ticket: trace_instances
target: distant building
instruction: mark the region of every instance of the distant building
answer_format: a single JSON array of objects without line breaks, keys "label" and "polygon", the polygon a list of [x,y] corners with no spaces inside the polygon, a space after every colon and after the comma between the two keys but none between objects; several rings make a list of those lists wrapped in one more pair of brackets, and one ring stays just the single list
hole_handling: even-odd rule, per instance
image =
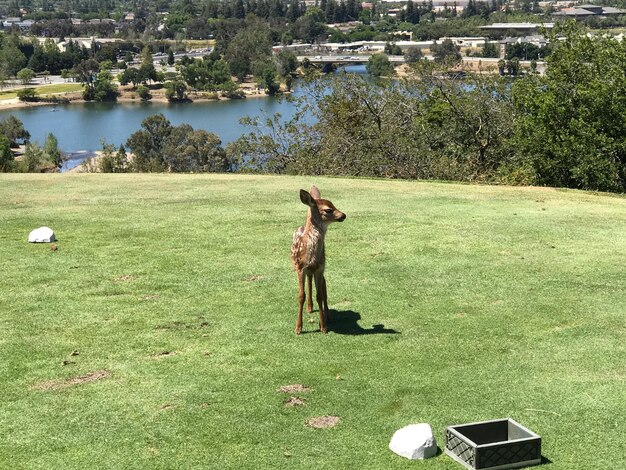
[{"label": "distant building", "polygon": [[490,25],[481,26],[480,29],[489,30],[497,30],[502,31],[513,30],[517,31],[530,32],[535,31],[542,27],[549,29],[554,28],[554,23],[544,23],[540,24],[530,23],[494,23]]},{"label": "distant building", "polygon": [[585,4],[569,8],[564,8],[557,12],[553,13],[553,16],[577,19],[582,19],[594,16],[614,16],[626,14],[626,10],[622,10],[617,8],[598,5]]}]

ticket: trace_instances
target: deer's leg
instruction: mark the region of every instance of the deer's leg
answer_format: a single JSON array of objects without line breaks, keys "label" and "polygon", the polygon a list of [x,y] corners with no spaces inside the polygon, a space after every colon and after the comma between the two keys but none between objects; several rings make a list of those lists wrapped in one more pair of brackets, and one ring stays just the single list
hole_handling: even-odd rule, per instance
[{"label": "deer's leg", "polygon": [[305,298],[305,288],[304,290],[305,277],[304,273],[300,270],[298,270],[298,275],[299,297],[298,295],[299,305],[298,312],[295,329],[295,332],[298,336],[302,331],[302,317],[303,309]]},{"label": "deer's leg", "polygon": [[307,311],[308,313],[312,313],[313,309],[312,285],[312,277],[311,275],[307,275]]},{"label": "deer's leg", "polygon": [[327,333],[326,321],[325,320],[324,299],[323,295],[324,291],[324,280],[323,273],[319,272],[315,272],[315,276],[316,296],[319,309],[319,319],[320,329],[323,333]]},{"label": "deer's leg", "polygon": [[323,300],[325,316],[325,319],[327,323],[331,323],[331,317],[327,299],[327,284],[324,276],[322,276],[323,294]]}]

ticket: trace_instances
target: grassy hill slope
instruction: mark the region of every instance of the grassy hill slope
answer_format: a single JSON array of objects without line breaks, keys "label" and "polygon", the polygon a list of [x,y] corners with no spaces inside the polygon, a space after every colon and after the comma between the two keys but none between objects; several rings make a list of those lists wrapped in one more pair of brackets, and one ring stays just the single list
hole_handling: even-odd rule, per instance
[{"label": "grassy hill slope", "polygon": [[[282,177],[196,175],[65,175],[0,175],[0,430],[0,467],[37,469],[346,468],[414,468],[414,464],[393,454],[387,447],[394,430],[415,422],[430,422],[442,450],[445,425],[510,416],[543,436],[543,454],[550,469],[626,468],[624,405],[626,385],[626,198],[608,195],[534,188],[491,187],[409,182]],[[289,257],[292,231],[304,221],[306,211],[297,194],[313,182],[348,216],[344,223],[331,226],[327,236],[327,281],[335,322],[326,336],[305,320],[305,335],[294,336],[297,288]],[[55,229],[58,239],[56,252],[45,244],[27,244],[28,232],[45,224]],[[341,418],[336,428],[314,429],[306,425],[309,418],[328,415]],[[461,469],[443,454],[418,465],[424,469]],[[310,391],[285,393],[276,390],[290,384],[305,384]],[[285,406],[290,397],[301,398],[303,406]]]}]

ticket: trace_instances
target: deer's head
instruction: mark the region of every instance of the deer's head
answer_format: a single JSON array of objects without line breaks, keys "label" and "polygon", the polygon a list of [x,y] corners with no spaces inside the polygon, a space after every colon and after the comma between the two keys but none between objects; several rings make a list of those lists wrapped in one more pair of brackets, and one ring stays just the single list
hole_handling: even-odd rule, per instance
[{"label": "deer's head", "polygon": [[324,199],[322,199],[318,188],[312,185],[310,192],[302,189],[300,191],[300,196],[302,203],[308,206],[311,210],[311,215],[317,219],[319,214],[319,219],[326,225],[333,222],[341,222],[346,219],[346,215],[337,209],[331,201]]}]

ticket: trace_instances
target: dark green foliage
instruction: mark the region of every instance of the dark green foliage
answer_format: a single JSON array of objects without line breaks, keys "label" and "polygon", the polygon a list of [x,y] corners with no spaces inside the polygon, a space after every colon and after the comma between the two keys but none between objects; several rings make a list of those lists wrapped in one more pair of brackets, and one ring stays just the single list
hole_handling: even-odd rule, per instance
[{"label": "dark green foliage", "polygon": [[225,59],[230,66],[231,71],[240,81],[244,79],[246,75],[252,73],[252,64],[257,61],[269,58],[271,54],[272,38],[271,40],[270,29],[268,25],[257,20],[252,20],[244,28],[237,32],[227,46],[225,54]]},{"label": "dark green foliage", "polygon": [[417,62],[423,58],[423,54],[420,48],[413,46],[408,48],[404,54],[406,64],[412,64]]},{"label": "dark green foliage", "polygon": [[165,83],[165,94],[166,98],[170,101],[177,101],[181,102],[187,100],[187,91],[188,87],[184,81],[179,79],[174,79],[173,81],[169,81]]},{"label": "dark green foliage", "polygon": [[[328,81],[319,82],[310,92],[316,99],[313,111],[317,122],[312,124],[296,119],[285,124],[276,119],[267,120],[263,125],[270,133],[252,133],[240,139],[228,149],[235,158],[245,162],[243,169],[284,173],[321,174],[399,178],[431,178],[475,181],[497,180],[501,171],[511,163],[512,155],[505,142],[512,132],[512,109],[504,82],[497,78],[476,78],[471,87],[459,87],[456,82],[440,79],[426,74],[418,81],[393,84],[373,83],[357,76],[339,76],[331,81],[331,93],[327,91]],[[247,121],[258,126],[259,122]]]},{"label": "dark green foliage", "polygon": [[102,71],[89,81],[85,83],[85,88],[83,92],[83,98],[87,101],[96,101],[100,102],[111,101],[115,101],[118,95],[117,86],[113,83],[111,74],[107,71]]},{"label": "dark green foliage", "polygon": [[394,71],[393,66],[389,60],[388,56],[385,54],[373,54],[368,61],[366,68],[371,75],[375,77],[388,77],[393,75]]},{"label": "dark green foliage", "polygon": [[435,44],[431,47],[431,51],[435,61],[438,63],[443,64],[449,67],[457,65],[462,59],[462,57],[459,51],[459,47],[455,45],[450,39],[444,39],[440,44]]},{"label": "dark green foliage", "polygon": [[30,102],[37,101],[38,101],[38,95],[35,89],[33,88],[22,88],[17,91],[17,96],[20,101]]},{"label": "dark green foliage", "polygon": [[44,141],[43,151],[47,158],[52,164],[58,168],[60,168],[63,161],[63,157],[61,152],[58,147],[58,141],[54,134],[49,133],[46,138],[45,143]]},{"label": "dark green foliage", "polygon": [[14,148],[21,144],[27,143],[30,138],[30,133],[25,129],[21,120],[10,114],[9,117],[2,121],[0,121],[0,134],[8,139],[9,145]]},{"label": "dark green foliage", "polygon": [[10,147],[9,141],[6,136],[0,134],[0,172],[4,172],[4,173],[13,171],[14,165],[14,157]]},{"label": "dark green foliage", "polygon": [[151,99],[152,97],[149,88],[143,85],[141,85],[137,87],[137,94],[140,98],[143,101],[147,101]]},{"label": "dark green foliage", "polygon": [[481,57],[490,58],[498,58],[499,56],[499,45],[496,43],[492,41],[487,41],[484,46],[481,55]]},{"label": "dark green foliage", "polygon": [[144,119],[141,130],[131,135],[127,141],[126,145],[134,155],[132,162],[129,166],[130,171],[143,172],[224,172],[230,170],[231,165],[218,137],[214,134],[201,130],[195,130],[187,124],[179,126],[173,126],[161,113]]},{"label": "dark green foliage", "polygon": [[626,191],[626,60],[626,42],[602,36],[590,37],[571,24],[553,34],[564,34],[565,41],[553,40],[553,50],[547,61],[547,69],[545,77],[532,75],[514,85],[513,92],[519,115],[517,120],[515,146],[519,153],[527,158],[537,175],[539,184],[611,191]]}]

